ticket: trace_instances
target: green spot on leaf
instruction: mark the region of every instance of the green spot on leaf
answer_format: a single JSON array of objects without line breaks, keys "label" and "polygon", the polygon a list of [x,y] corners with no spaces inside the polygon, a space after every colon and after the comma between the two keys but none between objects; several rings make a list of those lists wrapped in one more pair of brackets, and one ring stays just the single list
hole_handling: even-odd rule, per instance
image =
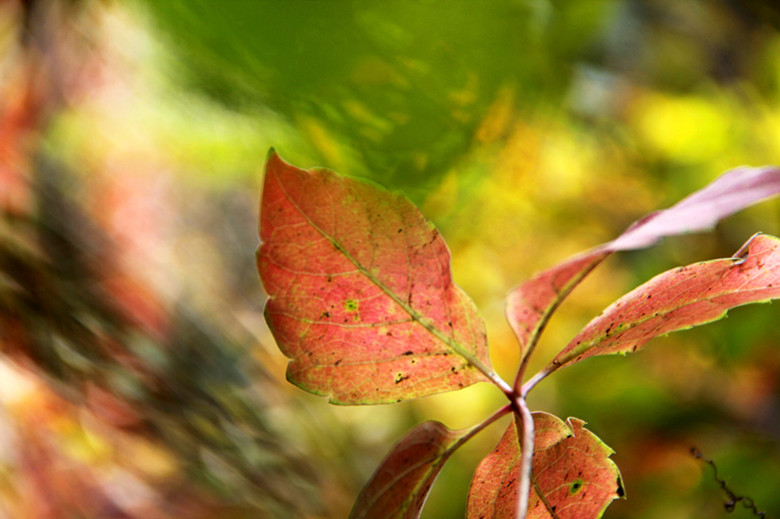
[{"label": "green spot on leaf", "polygon": [[359,306],[359,301],[354,299],[347,299],[345,302],[345,310],[350,313],[355,312],[358,310]]},{"label": "green spot on leaf", "polygon": [[578,479],[571,483],[571,484],[569,488],[569,495],[573,495],[577,493],[582,489],[584,482],[582,479]]}]

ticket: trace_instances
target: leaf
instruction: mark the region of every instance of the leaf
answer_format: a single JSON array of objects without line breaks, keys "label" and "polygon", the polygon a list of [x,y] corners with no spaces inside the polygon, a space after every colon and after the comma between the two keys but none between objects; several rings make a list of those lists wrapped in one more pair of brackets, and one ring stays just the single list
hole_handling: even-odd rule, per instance
[{"label": "leaf", "polygon": [[472,300],[451,280],[449,252],[440,234],[408,200],[363,181],[346,178],[326,169],[301,170],[284,162],[272,151],[268,157],[260,217],[261,246],[257,258],[259,272],[269,297],[266,307],[266,319],[282,352],[291,359],[286,373],[289,381],[315,394],[329,394],[333,403],[376,403],[393,402],[460,388],[482,380],[498,379],[490,364],[483,323]]},{"label": "leaf", "polygon": [[521,349],[521,358],[527,357],[552,313],[578,283],[592,270],[612,252],[599,248],[574,257],[538,274],[514,288],[507,297],[506,310],[507,319],[519,342]]},{"label": "leaf", "polygon": [[703,262],[673,269],[659,275],[622,297],[589,323],[551,363],[556,367],[572,364],[590,356],[634,352],[654,337],[723,318],[729,309],[750,303],[763,302],[780,297],[780,239],[766,235],[756,235],[743,246],[735,257]]},{"label": "leaf", "polygon": [[[533,487],[530,492],[527,519],[592,519],[600,517],[611,501],[625,495],[619,470],[609,458],[613,451],[591,432],[584,428],[585,422],[571,417],[565,422],[550,414],[534,411],[535,445],[532,466]],[[467,519],[515,519],[520,475],[520,451],[516,426],[513,421],[495,449],[478,466],[468,493]]]},{"label": "leaf", "polygon": [[647,215],[630,226],[623,234],[613,241],[599,246],[540,273],[513,289],[507,299],[507,318],[521,346],[521,355],[525,358],[534,345],[551,314],[576,285],[594,268],[614,251],[644,248],[667,236],[704,230],[713,226],[721,219],[760,201],[780,193],[780,169],[773,167],[751,168],[743,167],[728,171],[704,188],[689,196],[670,208]]},{"label": "leaf", "polygon": [[433,483],[442,467],[453,451],[462,434],[450,430],[440,423],[429,421],[418,425],[406,434],[403,439],[396,444],[358,496],[350,516],[353,519],[386,519],[395,518],[414,519],[418,518]]}]

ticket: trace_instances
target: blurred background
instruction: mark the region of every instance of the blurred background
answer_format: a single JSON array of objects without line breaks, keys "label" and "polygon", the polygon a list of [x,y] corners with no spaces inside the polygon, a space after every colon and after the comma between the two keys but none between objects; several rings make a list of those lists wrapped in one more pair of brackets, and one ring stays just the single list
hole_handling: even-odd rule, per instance
[{"label": "blurred background", "polygon": [[[434,418],[455,429],[474,425],[503,403],[503,396],[489,384],[392,406],[335,407],[284,382],[285,363],[261,317],[265,297],[254,266],[263,160],[270,146],[299,167],[324,166],[404,192],[437,225],[451,248],[455,280],[473,297],[486,320],[494,366],[512,381],[519,351],[502,313],[509,288],[546,266],[614,237],[642,214],[672,204],[734,166],[780,163],[780,10],[770,2],[723,0],[492,0],[475,2],[116,0],[5,0],[0,12],[0,519],[346,517],[356,495],[393,443],[415,423]],[[725,517],[725,496],[708,467],[690,455],[692,445],[717,462],[720,476],[771,516],[780,515],[780,336],[776,304],[734,309],[725,321],[655,340],[636,356],[593,358],[550,377],[532,393],[531,408],[581,418],[615,453],[629,496],[606,510],[608,519]],[[773,200],[730,217],[710,233],[669,239],[649,250],[616,255],[578,288],[552,321],[531,365],[531,373],[548,362],[588,320],[624,292],[672,266],[733,254],[755,231],[780,234],[780,204]],[[473,439],[446,464],[423,513],[424,518],[462,517],[471,473],[506,428],[506,419]],[[735,517],[753,516],[738,506]]]}]

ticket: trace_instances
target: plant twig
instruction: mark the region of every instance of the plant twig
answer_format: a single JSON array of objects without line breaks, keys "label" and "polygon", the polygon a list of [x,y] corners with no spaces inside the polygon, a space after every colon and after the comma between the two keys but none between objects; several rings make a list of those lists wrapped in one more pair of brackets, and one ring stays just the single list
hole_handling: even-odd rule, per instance
[{"label": "plant twig", "polygon": [[744,508],[752,511],[754,515],[763,519],[766,515],[764,511],[759,511],[754,502],[750,497],[742,496],[738,495],[728,487],[725,481],[719,478],[717,467],[714,461],[708,458],[704,457],[700,450],[695,446],[690,449],[692,456],[703,461],[712,467],[714,478],[728,498],[724,505],[725,510],[730,513],[734,511],[736,504],[741,502]]}]

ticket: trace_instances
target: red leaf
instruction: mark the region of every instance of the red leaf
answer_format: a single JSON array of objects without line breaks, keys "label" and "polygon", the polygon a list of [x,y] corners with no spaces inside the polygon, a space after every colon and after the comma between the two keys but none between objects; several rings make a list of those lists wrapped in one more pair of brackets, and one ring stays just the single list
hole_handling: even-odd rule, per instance
[{"label": "red leaf", "polygon": [[534,344],[552,312],[581,280],[604,259],[614,251],[644,248],[667,236],[703,230],[712,227],[721,219],[755,203],[780,193],[780,169],[774,167],[752,168],[743,167],[728,171],[703,189],[691,195],[669,209],[652,213],[637,221],[615,240],[579,255],[540,273],[513,289],[507,300],[507,318],[521,345],[521,354],[525,357]]},{"label": "red leaf", "polygon": [[[581,420],[570,418],[567,423],[548,413],[533,412],[535,435],[532,475],[533,487],[530,492],[527,519],[594,519],[600,517],[611,501],[625,495],[620,474],[616,466],[609,458],[613,451],[585,428]],[[515,519],[520,475],[520,451],[516,427],[513,421],[493,452],[480,463],[475,473],[469,492],[467,519]]]},{"label": "red leaf", "polygon": [[519,342],[521,349],[521,357],[525,358],[533,347],[551,314],[576,285],[592,270],[612,252],[599,248],[571,258],[551,268],[541,272],[513,289],[507,297],[506,308],[507,319]]},{"label": "red leaf", "polygon": [[551,366],[559,367],[577,362],[590,356],[632,352],[637,350],[654,337],[716,320],[725,316],[728,309],[750,303],[763,302],[780,297],[780,240],[767,235],[757,235],[744,245],[736,257],[698,263],[670,270],[659,275],[622,297],[589,323],[552,362]]},{"label": "red leaf", "polygon": [[450,430],[438,422],[428,421],[417,426],[407,433],[401,441],[396,444],[357,498],[350,517],[354,519],[388,519],[393,518],[414,519],[418,518],[433,483],[442,467],[453,451],[462,434]]},{"label": "red leaf", "polygon": [[392,402],[465,387],[480,380],[498,379],[490,365],[484,325],[471,299],[451,281],[449,252],[440,234],[405,197],[387,192],[367,182],[346,178],[326,169],[302,170],[285,163],[273,151],[268,158],[260,218],[261,245],[257,259],[259,272],[270,299],[266,306],[266,318],[282,352],[292,359],[286,371],[289,381],[315,394],[329,394],[333,403],[375,403]]}]

